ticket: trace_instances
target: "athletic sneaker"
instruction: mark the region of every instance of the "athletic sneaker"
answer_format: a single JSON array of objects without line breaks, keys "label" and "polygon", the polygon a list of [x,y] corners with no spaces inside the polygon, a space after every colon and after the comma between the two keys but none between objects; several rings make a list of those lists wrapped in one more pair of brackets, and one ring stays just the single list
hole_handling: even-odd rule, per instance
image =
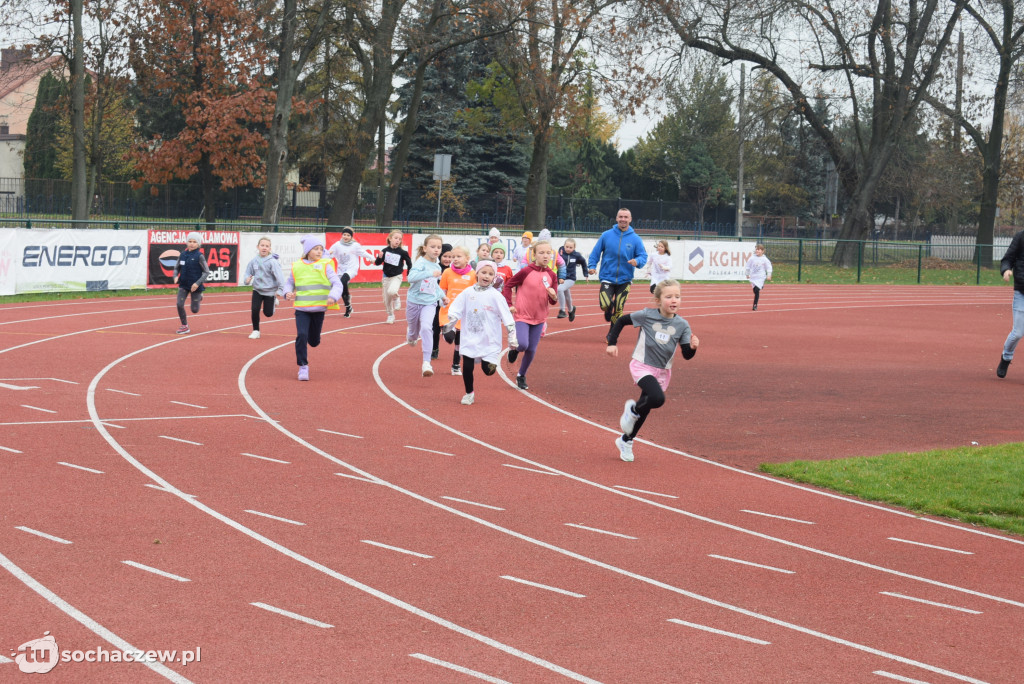
[{"label": "athletic sneaker", "polygon": [[389,324],[394,324],[395,322],[395,316],[392,314],[387,317],[386,323]]},{"label": "athletic sneaker", "polygon": [[576,308],[574,305],[568,313],[568,318],[569,322],[573,322],[575,318],[576,314]]},{"label": "athletic sneaker", "polygon": [[439,349],[435,346],[432,350],[431,355],[431,359],[436,361],[439,357]]},{"label": "athletic sneaker", "polygon": [[454,376],[461,376],[462,374],[461,366],[458,364],[456,364],[451,366],[451,374]]},{"label": "athletic sneaker", "polygon": [[526,382],[525,376],[517,375],[516,378],[517,387],[522,390],[528,390],[528,386]]},{"label": "athletic sneaker", "polygon": [[624,410],[620,418],[620,427],[624,435],[632,434],[633,429],[639,417],[635,411],[636,402],[632,399],[625,401]]},{"label": "athletic sneaker", "polygon": [[621,435],[615,439],[615,444],[619,451],[621,460],[628,462],[633,462],[634,460],[632,445],[632,441],[624,441]]},{"label": "athletic sneaker", "polygon": [[394,298],[394,302],[393,309],[397,311],[401,309],[401,300],[400,298],[397,294]]},{"label": "athletic sneaker", "polygon": [[299,367],[298,376],[298,380],[303,381],[309,381],[309,365],[303,365]]},{"label": "athletic sneaker", "polygon": [[352,306],[348,305],[346,305],[346,310],[344,316],[345,318],[349,318],[351,315],[353,311]]},{"label": "athletic sneaker", "polygon": [[996,373],[999,378],[1003,378],[1006,376],[1008,368],[1011,362],[1010,360],[1007,360],[1001,357]]},{"label": "athletic sneaker", "polygon": [[249,339],[260,339],[261,335],[260,331],[256,330],[255,330],[249,335]]},{"label": "athletic sneaker", "polygon": [[471,393],[465,394],[461,401],[461,404],[466,405],[472,405],[474,402],[474,392],[469,392]]},{"label": "athletic sneaker", "polygon": [[176,330],[176,334],[185,334],[190,333],[190,329],[188,325],[182,325]]},{"label": "athletic sneaker", "polygon": [[755,303],[752,308],[752,311],[757,311],[757,306]]},{"label": "athletic sneaker", "polygon": [[559,319],[565,318],[567,317],[567,313],[563,310],[559,310],[557,317]]},{"label": "athletic sneaker", "polygon": [[431,364],[428,362],[424,362],[422,366],[422,377],[431,377],[433,374],[433,370]]},{"label": "athletic sneaker", "polygon": [[507,355],[508,362],[511,364],[514,364],[519,354],[519,349],[510,349]]},{"label": "athletic sneaker", "polygon": [[418,340],[418,338],[411,338],[407,337],[407,344],[410,346],[415,346],[415,345]]},{"label": "athletic sneaker", "polygon": [[496,372],[497,368],[497,364],[484,361],[482,361],[481,364],[482,369],[485,375],[490,376]]}]

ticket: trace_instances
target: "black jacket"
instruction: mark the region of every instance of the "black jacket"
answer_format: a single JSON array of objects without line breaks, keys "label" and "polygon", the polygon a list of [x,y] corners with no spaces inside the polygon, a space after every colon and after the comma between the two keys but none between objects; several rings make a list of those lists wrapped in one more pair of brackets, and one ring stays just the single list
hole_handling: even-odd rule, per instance
[{"label": "black jacket", "polygon": [[1004,273],[1008,270],[1012,270],[1014,282],[1014,289],[1024,293],[1024,231],[1020,231],[1014,236],[1007,250],[1000,263],[1000,274]]}]

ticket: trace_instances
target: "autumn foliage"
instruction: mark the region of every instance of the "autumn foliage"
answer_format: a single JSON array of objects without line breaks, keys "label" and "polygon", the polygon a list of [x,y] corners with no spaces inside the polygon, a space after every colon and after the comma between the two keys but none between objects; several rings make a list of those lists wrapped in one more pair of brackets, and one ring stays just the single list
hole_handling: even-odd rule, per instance
[{"label": "autumn foliage", "polygon": [[141,100],[173,110],[173,115],[162,117],[166,130],[153,130],[135,152],[144,182],[157,183],[198,177],[209,193],[217,181],[222,189],[245,185],[262,186],[264,179],[265,130],[273,113],[274,94],[263,80],[268,57],[259,27],[262,21],[251,5],[225,0],[141,0],[143,21],[133,36],[132,63],[137,76]]}]

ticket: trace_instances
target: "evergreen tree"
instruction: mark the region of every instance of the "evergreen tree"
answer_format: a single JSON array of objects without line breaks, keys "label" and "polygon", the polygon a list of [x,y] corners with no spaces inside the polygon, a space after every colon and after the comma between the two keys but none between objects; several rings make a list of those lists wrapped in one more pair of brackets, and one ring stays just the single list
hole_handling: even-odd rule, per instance
[{"label": "evergreen tree", "polygon": [[27,122],[24,156],[25,179],[55,179],[63,177],[56,166],[57,154],[57,137],[55,133],[59,123],[69,124],[67,108],[67,82],[48,71],[41,77],[34,107]]}]

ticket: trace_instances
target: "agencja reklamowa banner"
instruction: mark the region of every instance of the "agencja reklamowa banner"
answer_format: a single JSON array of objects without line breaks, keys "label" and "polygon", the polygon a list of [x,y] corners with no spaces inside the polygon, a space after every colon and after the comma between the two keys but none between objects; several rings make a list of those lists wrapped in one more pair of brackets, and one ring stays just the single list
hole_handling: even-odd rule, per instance
[{"label": "agencja reklamowa banner", "polygon": [[28,229],[15,231],[14,259],[16,293],[71,291],[96,291],[144,288],[146,284],[146,270],[145,257],[146,235],[144,231],[49,229]]},{"label": "agencja reklamowa banner", "polygon": [[[238,283],[239,233],[232,231],[198,231],[203,238],[199,248],[205,256],[211,273],[204,284],[212,286],[234,286]],[[151,230],[149,235],[148,273],[150,286],[165,287],[174,286],[174,268],[182,252],[187,249],[187,236],[192,230]]]}]

